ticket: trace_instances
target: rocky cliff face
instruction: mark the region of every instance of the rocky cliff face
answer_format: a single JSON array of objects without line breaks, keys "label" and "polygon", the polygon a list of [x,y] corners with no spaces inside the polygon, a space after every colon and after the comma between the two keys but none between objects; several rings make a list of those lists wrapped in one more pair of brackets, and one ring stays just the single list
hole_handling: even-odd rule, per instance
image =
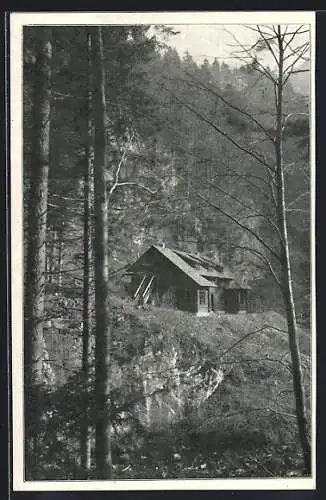
[{"label": "rocky cliff face", "polygon": [[[248,436],[257,433],[276,441],[290,439],[295,434],[294,417],[294,406],[285,320],[279,314],[271,312],[256,314],[239,315],[215,314],[204,318],[174,310],[152,307],[138,308],[125,299],[111,306],[113,362],[111,366],[113,434],[117,443],[125,442],[126,449],[139,438],[139,428],[145,432],[162,431],[177,425],[185,425],[190,432],[199,434],[212,432],[224,439],[228,436]],[[310,366],[309,346],[310,342],[309,333],[301,329],[300,334],[302,358],[307,388],[307,402],[309,406]],[[61,333],[55,354],[52,341],[52,357],[57,356],[56,365],[62,366],[64,360],[59,358],[68,351],[64,344],[72,341],[72,337]],[[79,367],[81,340],[79,336],[68,349],[73,359],[70,369]],[[70,385],[75,383],[70,381],[69,390],[74,393],[78,403],[78,388]],[[66,391],[66,382],[62,382],[62,391]],[[293,415],[293,418],[285,418],[281,415]],[[66,372],[69,367],[66,361]]]}]

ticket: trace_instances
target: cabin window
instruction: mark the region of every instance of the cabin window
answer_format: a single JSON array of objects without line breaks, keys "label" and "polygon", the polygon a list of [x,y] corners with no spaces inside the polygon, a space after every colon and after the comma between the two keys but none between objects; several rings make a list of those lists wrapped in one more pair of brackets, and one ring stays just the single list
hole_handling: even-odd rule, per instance
[{"label": "cabin window", "polygon": [[199,304],[202,305],[207,305],[208,299],[207,301],[208,295],[206,290],[200,290],[199,293]]},{"label": "cabin window", "polygon": [[239,302],[240,306],[245,306],[246,304],[246,296],[245,291],[241,290],[239,293]]},{"label": "cabin window", "polygon": [[191,291],[189,290],[185,290],[184,293],[184,298],[187,303],[191,302]]}]

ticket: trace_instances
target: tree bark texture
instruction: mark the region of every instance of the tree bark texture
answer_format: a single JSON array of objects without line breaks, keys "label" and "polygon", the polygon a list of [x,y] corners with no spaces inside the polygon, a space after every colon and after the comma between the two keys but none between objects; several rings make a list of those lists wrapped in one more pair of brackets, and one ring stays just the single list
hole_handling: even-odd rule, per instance
[{"label": "tree bark texture", "polygon": [[96,327],[95,362],[95,388],[96,410],[96,469],[99,479],[110,478],[112,469],[111,446],[110,397],[110,367],[111,333],[108,315],[108,213],[105,175],[106,145],[106,110],[105,87],[105,77],[103,57],[103,50],[102,27],[94,27],[93,49],[95,69],[94,90],[94,116],[95,138],[94,173],[95,215],[95,243],[94,247],[95,267],[95,305]]},{"label": "tree bark texture", "polygon": [[55,232],[52,232],[51,228],[48,228],[47,233],[47,242],[46,259],[46,263],[47,279],[48,283],[52,283],[53,281],[54,262],[55,244]]},{"label": "tree bark texture", "polygon": [[282,124],[283,108],[282,104],[283,96],[283,73],[284,51],[280,26],[278,26],[279,63],[278,68],[277,96],[276,109],[276,135],[275,140],[276,162],[277,200],[278,219],[278,223],[282,238],[281,249],[281,260],[283,281],[282,288],[286,309],[289,343],[292,365],[292,372],[296,412],[300,442],[303,454],[305,471],[307,475],[311,475],[311,447],[309,437],[306,413],[304,389],[300,356],[293,290],[287,224],[285,196],[284,168],[283,163],[283,135]]},{"label": "tree bark texture", "polygon": [[63,234],[63,230],[61,227],[58,233],[58,285],[59,289],[61,288],[62,284],[62,271],[63,259],[64,243]]},{"label": "tree bark texture", "polygon": [[26,324],[24,341],[25,355],[25,383],[29,385],[37,384],[42,382],[42,370],[44,345],[43,326],[45,287],[46,242],[49,157],[50,118],[51,106],[51,62],[52,50],[48,32],[44,31],[42,38],[39,42],[35,70],[36,79],[34,101],[34,137],[32,155],[32,169],[28,215],[28,233],[27,266],[25,280],[25,312]]},{"label": "tree bark texture", "polygon": [[92,111],[92,76],[91,53],[91,34],[87,33],[88,68],[87,110],[87,130],[85,160],[84,191],[84,265],[83,288],[83,338],[82,369],[85,383],[84,394],[84,417],[81,422],[81,465],[87,476],[91,467],[91,447],[89,413],[89,395],[91,354],[90,349],[90,281],[91,255],[91,222],[90,217],[92,205],[91,199],[93,192],[92,188],[93,182],[93,144]]},{"label": "tree bark texture", "polygon": [[49,151],[51,100],[51,66],[52,48],[48,29],[44,29],[36,45],[35,84],[33,115],[34,133],[32,149],[32,168],[29,199],[28,214],[27,253],[25,281],[24,318],[24,390],[26,448],[26,464],[30,473],[34,473],[38,458],[38,441],[39,417],[38,386],[44,381],[43,364],[46,352],[46,347],[43,330],[45,299],[46,245],[48,182],[49,168]]}]

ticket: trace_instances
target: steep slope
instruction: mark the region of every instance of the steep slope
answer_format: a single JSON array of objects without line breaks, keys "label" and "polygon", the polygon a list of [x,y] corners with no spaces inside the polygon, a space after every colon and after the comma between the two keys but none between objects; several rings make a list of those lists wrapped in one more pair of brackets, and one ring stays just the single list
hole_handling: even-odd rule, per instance
[{"label": "steep slope", "polygon": [[[278,474],[287,474],[288,468],[284,466],[282,455],[291,456],[291,468],[296,461],[300,462],[290,367],[285,319],[279,314],[272,311],[263,313],[231,315],[224,314],[198,318],[190,313],[148,306],[138,307],[127,299],[114,298],[110,304],[111,322],[113,327],[112,386],[113,450],[115,463],[134,463],[132,472],[121,472],[121,477],[161,477],[162,470],[148,472],[153,463],[172,463],[169,474],[178,474],[172,456],[182,456],[182,460],[196,462],[196,457],[211,457],[212,462],[210,474],[228,474],[235,459],[239,470],[231,474],[248,476],[262,472],[250,455],[268,461],[273,454],[278,464],[270,465]],[[57,444],[57,428],[71,461],[78,453],[78,436],[81,413],[80,404],[83,387],[80,377],[81,339],[77,329],[73,331],[68,328],[58,333],[49,328],[46,339],[54,371],[58,370],[57,387],[51,396],[51,408],[55,410],[47,424],[54,438],[44,449],[50,450]],[[310,390],[310,332],[300,328],[300,343],[308,409]],[[182,477],[205,476],[206,472],[191,464]],[[90,418],[92,422],[94,408],[90,399]],[[66,469],[59,473],[66,478]],[[144,456],[144,470],[140,463]],[[72,465],[76,477],[76,465]]]},{"label": "steep slope", "polygon": [[[192,399],[194,414],[206,412],[212,407],[215,416],[235,411],[243,412],[243,416],[254,408],[267,415],[282,413],[293,413],[292,385],[285,319],[279,314],[272,311],[263,313],[234,315],[222,314],[199,318],[190,313],[154,307],[138,308],[127,300],[115,299],[112,309],[114,365],[117,386],[121,389],[132,380],[138,380],[138,390],[143,390],[145,373],[151,373],[146,382],[152,392],[163,385],[166,390],[158,399],[158,408],[155,412],[155,402],[151,400],[151,409],[141,409],[148,415],[140,420],[164,425],[171,420],[173,414],[182,417],[185,406],[190,410],[188,398]],[[58,332],[52,329],[47,332],[47,343],[54,369],[60,374],[60,382],[64,382],[63,374],[58,367],[63,366],[66,375],[78,369],[81,345],[80,332],[69,329]],[[300,328],[300,346],[306,384],[308,388],[310,379],[310,336],[308,331]],[[160,376],[165,370],[170,377]],[[222,392],[224,404],[218,400]],[[177,391],[180,397],[173,402]],[[194,391],[198,396],[195,404]],[[164,405],[167,412],[161,411]]]}]

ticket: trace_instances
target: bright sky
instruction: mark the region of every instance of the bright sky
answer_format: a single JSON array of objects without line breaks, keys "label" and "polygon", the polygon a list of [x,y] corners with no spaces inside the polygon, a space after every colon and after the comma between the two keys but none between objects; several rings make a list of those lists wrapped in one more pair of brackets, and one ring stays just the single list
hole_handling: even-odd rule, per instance
[{"label": "bright sky", "polygon": [[[243,26],[231,24],[225,25],[220,24],[210,25],[186,25],[172,25],[175,30],[181,33],[172,37],[165,43],[175,48],[181,56],[187,51],[191,54],[196,61],[201,63],[206,57],[211,63],[216,56],[220,63],[224,61],[230,65],[244,64],[232,58],[232,52],[235,48],[236,42],[232,36],[232,34],[243,44],[253,44],[258,38],[258,34]],[[296,40],[292,45],[293,48],[309,40],[309,33],[296,36]],[[273,66],[273,57],[266,53],[264,56],[264,63]],[[296,25],[292,25],[288,28],[292,31],[299,27]]]}]

